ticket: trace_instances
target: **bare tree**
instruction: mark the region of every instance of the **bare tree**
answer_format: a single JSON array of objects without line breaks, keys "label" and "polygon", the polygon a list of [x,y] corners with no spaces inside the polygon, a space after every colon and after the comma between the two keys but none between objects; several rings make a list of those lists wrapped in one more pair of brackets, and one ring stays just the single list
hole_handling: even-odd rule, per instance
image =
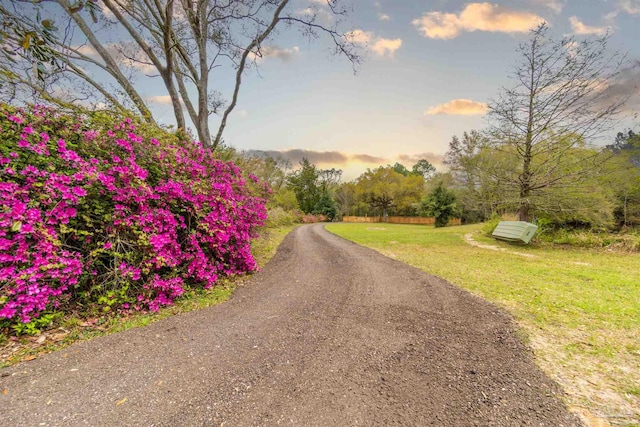
[{"label": "bare tree", "polygon": [[[34,68],[33,54],[23,47],[24,35],[2,46],[6,55],[0,58],[0,76],[3,94],[17,97],[21,95],[66,106],[72,101],[103,103],[117,109],[134,109],[149,122],[154,122],[147,99],[137,90],[133,80],[143,72],[147,78],[158,78],[172,106],[177,126],[186,129],[187,118],[194,124],[200,142],[215,148],[219,145],[229,117],[237,103],[243,76],[247,68],[256,64],[256,59],[268,52],[267,45],[274,37],[277,29],[296,28],[308,37],[328,36],[333,42],[337,53],[344,55],[355,64],[359,59],[353,41],[338,30],[347,12],[340,0],[327,0],[326,5],[313,1],[303,10],[295,9],[290,0],[45,0],[38,2],[0,0],[2,21],[26,28],[23,33],[36,40],[45,40],[53,59]],[[230,67],[236,78],[230,100],[222,100],[221,87],[214,88],[214,77]],[[220,124],[212,139],[209,123],[210,114],[221,113]]]},{"label": "bare tree", "polygon": [[608,36],[580,40],[570,37],[559,39],[550,38],[548,25],[544,22],[532,31],[529,41],[519,46],[520,59],[514,70],[515,87],[504,88],[498,98],[489,105],[490,130],[495,147],[513,159],[517,169],[496,177],[506,181],[518,194],[517,206],[519,220],[529,221],[531,207],[535,207],[536,199],[557,186],[568,187],[579,182],[581,177],[591,173],[601,161],[596,150],[585,150],[601,133],[611,129],[626,99],[614,96],[610,90],[611,85],[625,60],[624,56],[616,52],[608,54],[607,47]]}]

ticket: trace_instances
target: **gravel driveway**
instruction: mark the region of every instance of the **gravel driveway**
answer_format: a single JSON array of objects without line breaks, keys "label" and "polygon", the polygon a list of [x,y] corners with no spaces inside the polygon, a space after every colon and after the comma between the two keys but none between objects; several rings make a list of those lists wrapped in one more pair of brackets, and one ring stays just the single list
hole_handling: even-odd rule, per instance
[{"label": "gravel driveway", "polygon": [[288,236],[271,262],[242,286],[227,303],[163,320],[148,326],[76,344],[68,348],[0,371],[0,414],[0,426],[264,426],[281,425],[304,426],[580,426],[580,422],[568,413],[557,397],[558,389],[534,364],[531,352],[518,340],[509,317],[498,308],[435,277],[334,236],[317,224],[299,227]]}]

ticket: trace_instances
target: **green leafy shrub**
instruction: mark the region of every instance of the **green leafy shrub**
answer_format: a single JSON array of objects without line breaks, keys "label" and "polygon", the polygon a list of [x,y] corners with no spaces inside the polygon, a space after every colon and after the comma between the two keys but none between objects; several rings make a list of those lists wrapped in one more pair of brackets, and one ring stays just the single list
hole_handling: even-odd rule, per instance
[{"label": "green leafy shrub", "polygon": [[483,234],[489,237],[491,237],[493,232],[498,225],[502,220],[501,216],[496,214],[493,214],[490,219],[483,224],[481,229]]},{"label": "green leafy shrub", "polygon": [[60,317],[60,313],[47,313],[39,316],[26,323],[18,322],[12,325],[12,328],[17,335],[37,335],[41,333],[45,329],[51,325],[56,319]]},{"label": "green leafy shrub", "polygon": [[453,216],[456,209],[456,198],[454,193],[446,188],[441,181],[423,201],[422,204],[421,211],[428,216],[435,217],[435,227],[445,227]]},{"label": "green leafy shrub", "polygon": [[282,207],[277,207],[267,210],[267,220],[265,225],[268,227],[277,228],[277,227],[290,226],[302,222],[302,214],[299,210],[289,211],[284,210]]},{"label": "green leafy shrub", "polygon": [[537,237],[543,242],[559,245],[566,245],[585,248],[600,248],[619,251],[630,252],[640,252],[640,234],[632,232],[628,233],[614,233],[600,232],[589,230],[553,229],[547,229]]}]

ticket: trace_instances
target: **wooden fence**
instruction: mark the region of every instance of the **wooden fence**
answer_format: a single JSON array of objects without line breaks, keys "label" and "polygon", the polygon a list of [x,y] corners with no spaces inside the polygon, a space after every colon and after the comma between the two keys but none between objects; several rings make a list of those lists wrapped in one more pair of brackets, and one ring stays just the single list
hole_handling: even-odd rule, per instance
[{"label": "wooden fence", "polygon": [[[431,217],[412,217],[392,216],[388,216],[386,223],[407,224],[432,225],[435,223],[435,218]],[[377,223],[385,222],[382,217],[374,216],[376,217],[347,216],[342,217],[343,222]],[[461,225],[461,220],[458,218],[453,218],[449,220],[448,225]]]}]

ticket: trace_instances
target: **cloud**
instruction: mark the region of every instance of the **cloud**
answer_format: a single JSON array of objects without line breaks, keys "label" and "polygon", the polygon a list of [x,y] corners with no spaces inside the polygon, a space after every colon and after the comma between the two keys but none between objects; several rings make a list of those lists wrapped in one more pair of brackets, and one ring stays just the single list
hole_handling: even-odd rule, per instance
[{"label": "cloud", "polygon": [[402,154],[397,157],[401,162],[406,163],[411,166],[419,162],[418,161],[423,159],[429,161],[430,164],[442,166],[444,159],[444,155],[430,152],[424,152],[426,153],[410,154]]},{"label": "cloud", "polygon": [[[299,10],[296,12],[300,15],[304,15],[306,20],[315,20],[322,24],[326,25],[332,23],[334,20],[334,14],[325,8],[314,6]],[[321,4],[327,7],[327,1],[313,1],[314,3]]]},{"label": "cloud", "polygon": [[348,41],[359,44],[369,44],[374,37],[372,32],[367,32],[360,29],[355,29],[345,34],[345,37]]},{"label": "cloud", "polygon": [[559,15],[562,11],[565,5],[565,0],[533,0],[534,3],[537,4],[541,5],[549,9],[554,13]]},{"label": "cloud", "polygon": [[620,0],[617,5],[619,9],[629,14],[635,15],[636,14],[640,14],[640,0]]},{"label": "cloud", "polygon": [[622,11],[630,15],[635,15],[640,14],[640,0],[619,0],[616,4],[616,8],[611,12],[607,14],[603,17],[604,21],[610,25],[614,24],[617,17]]},{"label": "cloud", "polygon": [[602,101],[604,105],[620,99],[628,99],[622,109],[623,111],[629,113],[635,113],[640,110],[640,60],[636,60],[632,65],[621,70],[612,81],[611,80],[606,88],[606,96]]},{"label": "cloud", "polygon": [[132,60],[128,59],[125,59],[120,61],[130,67],[143,73],[147,75],[154,74],[158,75],[158,69],[151,63],[145,63]]},{"label": "cloud", "polygon": [[86,44],[85,45],[81,45],[73,47],[71,48],[75,51],[83,55],[89,56],[90,57],[94,57],[98,56],[98,55],[97,51],[90,45]]},{"label": "cloud", "polygon": [[343,166],[354,161],[373,164],[384,164],[388,159],[362,154],[349,154],[336,151],[317,151],[301,149],[291,149],[289,150],[249,150],[246,154],[257,156],[268,156],[276,158],[280,157],[287,160],[290,160],[294,167],[304,158],[308,159],[312,163],[318,165],[326,165]]},{"label": "cloud", "polygon": [[295,46],[289,49],[283,49],[276,46],[267,46],[262,49],[263,56],[276,58],[281,60],[285,62],[289,62],[290,61],[299,54],[299,47]]},{"label": "cloud", "polygon": [[[145,74],[157,74],[158,71],[144,51],[133,41],[122,42],[103,45],[107,53],[121,66],[127,67],[141,72]],[[88,43],[83,45],[73,46],[72,50],[82,55],[84,55],[102,62],[100,54]]]},{"label": "cloud", "polygon": [[379,20],[382,21],[390,21],[391,19],[391,18],[388,14],[382,13],[378,13],[377,15]]},{"label": "cloud", "polygon": [[345,34],[345,38],[350,42],[357,44],[370,46],[373,51],[380,57],[393,57],[395,51],[401,47],[402,43],[402,39],[399,38],[395,39],[387,39],[378,37],[372,32],[364,31],[360,29],[356,29]]},{"label": "cloud", "polygon": [[265,46],[260,49],[259,54],[252,51],[249,55],[249,59],[257,62],[261,62],[269,58],[275,58],[280,60],[284,62],[289,62],[298,56],[300,50],[298,46],[293,47],[288,49],[275,46]]},{"label": "cloud", "polygon": [[402,40],[400,38],[396,39],[390,39],[378,38],[373,45],[372,48],[373,51],[380,56],[386,56],[393,57],[396,50],[400,48],[402,44]]},{"label": "cloud", "polygon": [[364,163],[370,163],[381,164],[387,161],[387,159],[379,157],[369,155],[365,154],[356,154],[349,157],[353,160],[355,160]]},{"label": "cloud", "polygon": [[573,33],[577,35],[603,35],[607,33],[608,27],[597,27],[585,25],[580,19],[575,16],[571,16],[569,19]]},{"label": "cloud", "polygon": [[456,99],[446,103],[437,105],[426,110],[424,114],[427,115],[481,115],[486,113],[487,107],[487,103],[477,102],[467,99]]},{"label": "cloud", "polygon": [[513,11],[501,6],[488,3],[469,3],[459,14],[438,12],[427,12],[420,18],[412,20],[412,24],[427,38],[440,39],[451,39],[457,37],[462,32],[482,31],[512,33],[529,31],[545,19],[531,12]]},{"label": "cloud", "polygon": [[153,96],[146,98],[149,102],[166,105],[172,105],[171,96],[169,95],[160,95],[156,96]]}]

